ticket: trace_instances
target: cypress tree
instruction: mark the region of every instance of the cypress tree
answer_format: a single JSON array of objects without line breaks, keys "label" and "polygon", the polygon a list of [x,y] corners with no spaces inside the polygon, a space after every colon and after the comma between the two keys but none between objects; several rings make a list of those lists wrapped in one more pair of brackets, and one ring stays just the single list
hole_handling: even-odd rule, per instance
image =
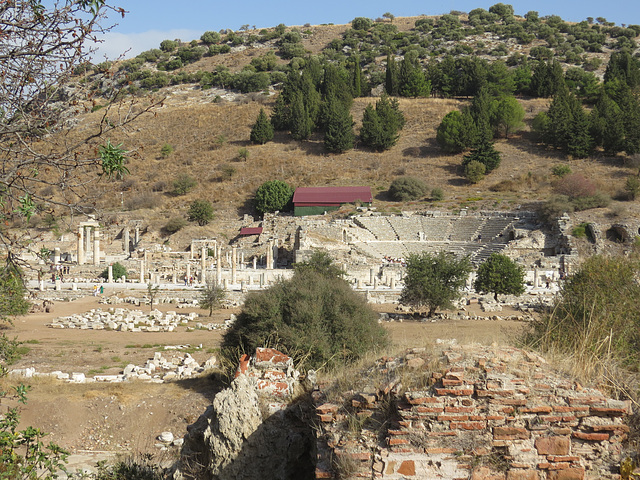
[{"label": "cypress tree", "polygon": [[276,99],[274,110],[271,116],[271,123],[275,131],[285,131],[290,129],[290,109],[285,100],[283,93],[281,93]]},{"label": "cypress tree", "polygon": [[360,132],[360,138],[363,144],[372,148],[376,148],[375,146],[381,144],[382,129],[379,116],[373,106],[370,103],[365,109],[363,114],[362,125]]},{"label": "cypress tree", "polygon": [[361,70],[360,59],[358,55],[355,55],[352,59],[352,79],[351,86],[352,96],[355,98],[362,96],[362,74]]},{"label": "cypress tree", "polygon": [[274,129],[265,112],[262,107],[255,123],[252,128],[250,136],[250,140],[254,143],[263,144],[273,139],[274,135]]},{"label": "cypress tree", "polygon": [[296,92],[292,96],[290,123],[290,131],[293,138],[297,140],[304,140],[309,138],[313,130],[313,123],[305,106],[303,100],[302,93]]},{"label": "cypress tree", "polygon": [[361,139],[364,144],[379,151],[386,150],[395,145],[399,136],[399,131],[403,128],[405,121],[404,115],[399,109],[398,101],[390,98],[384,94],[376,104],[375,111],[372,106],[368,105],[364,112],[361,133]]},{"label": "cypress tree", "polygon": [[463,157],[463,165],[465,166],[474,161],[481,163],[485,166],[485,173],[487,174],[498,167],[501,161],[501,157],[499,152],[495,150],[493,142],[487,141],[482,141],[475,146],[469,154]]},{"label": "cypress tree", "polygon": [[385,90],[388,95],[393,96],[398,95],[398,74],[397,65],[395,60],[393,56],[389,53],[387,56],[387,62],[385,82]]},{"label": "cypress tree", "polygon": [[327,100],[327,114],[325,126],[325,135],[324,140],[325,146],[329,151],[339,153],[353,148],[355,137],[353,130],[354,121],[350,113],[339,100],[333,98]]},{"label": "cypress tree", "polygon": [[431,94],[431,83],[427,81],[422,67],[418,63],[416,55],[412,52],[408,52],[402,62],[400,70],[398,91],[400,95],[407,97],[425,97]]}]

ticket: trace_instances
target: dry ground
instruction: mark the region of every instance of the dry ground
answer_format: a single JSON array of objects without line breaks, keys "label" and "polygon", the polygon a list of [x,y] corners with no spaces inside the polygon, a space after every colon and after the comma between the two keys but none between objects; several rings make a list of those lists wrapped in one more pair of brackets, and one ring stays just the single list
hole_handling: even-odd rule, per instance
[{"label": "dry ground", "polygon": [[[90,384],[72,385],[48,379],[36,379],[28,382],[31,386],[28,403],[22,410],[22,425],[36,425],[51,434],[49,438],[75,453],[118,452],[158,452],[153,439],[163,431],[172,431],[178,438],[185,434],[187,425],[192,424],[211,402],[220,384],[215,377],[206,377],[157,385],[137,382],[117,384]],[[74,302],[57,303],[55,314],[31,314],[18,319],[5,333],[27,343],[30,350],[13,367],[33,366],[40,372],[50,371],[119,373],[127,363],[142,364],[158,350],[149,345],[186,344],[203,344],[203,349],[192,354],[201,362],[210,356],[210,352],[220,344],[220,332],[197,331],[189,332],[183,327],[174,333],[143,333],[78,330],[57,330],[48,328],[44,325],[54,317],[106,306],[98,304],[94,297],[86,297]],[[433,323],[410,321],[385,323],[393,342],[392,350],[431,344],[438,338],[455,338],[460,342],[511,343],[525,324],[510,321],[479,320],[475,321],[440,321]],[[204,322],[221,322],[229,316],[230,310],[215,311],[212,319],[200,318]],[[393,311],[394,306],[377,306],[380,311]],[[0,409],[12,404],[4,399]]]}]

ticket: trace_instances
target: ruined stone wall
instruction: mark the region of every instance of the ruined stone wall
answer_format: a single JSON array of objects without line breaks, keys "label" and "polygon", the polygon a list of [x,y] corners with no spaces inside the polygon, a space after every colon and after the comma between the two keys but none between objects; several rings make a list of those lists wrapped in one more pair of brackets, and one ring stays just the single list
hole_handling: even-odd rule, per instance
[{"label": "ruined stone wall", "polygon": [[[507,347],[452,346],[435,355],[416,348],[399,358],[382,358],[367,376],[383,380],[379,384],[328,402],[322,392],[316,394],[318,422],[322,425],[318,435],[318,461],[315,478],[372,478],[394,480],[406,479],[549,480],[617,479],[623,441],[629,429],[624,422],[630,411],[630,402],[609,399],[599,390],[588,388],[552,372],[541,357],[525,351]],[[434,368],[434,360],[439,360],[441,367]]]}]

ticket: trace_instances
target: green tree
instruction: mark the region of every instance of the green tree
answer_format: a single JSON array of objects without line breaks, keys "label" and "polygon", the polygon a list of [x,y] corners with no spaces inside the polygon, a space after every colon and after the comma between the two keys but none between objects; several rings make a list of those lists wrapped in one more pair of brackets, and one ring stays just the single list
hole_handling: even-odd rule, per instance
[{"label": "green tree", "polygon": [[163,158],[167,158],[172,154],[174,150],[173,146],[167,143],[163,145],[161,149],[161,155]]},{"label": "green tree", "polygon": [[370,18],[362,17],[355,17],[351,22],[352,28],[355,30],[368,30],[373,26],[373,22]]},{"label": "green tree", "polygon": [[305,106],[301,92],[297,92],[294,93],[291,105],[290,114],[290,126],[291,136],[296,140],[305,140],[310,137],[314,127],[313,122],[306,107]]},{"label": "green tree", "polygon": [[255,208],[260,214],[264,214],[266,212],[283,211],[288,207],[292,199],[294,191],[287,183],[279,180],[271,180],[263,183],[257,190],[254,199]]},{"label": "green tree", "polygon": [[370,104],[365,108],[360,135],[362,143],[367,146],[380,151],[386,150],[395,145],[399,137],[399,131],[403,128],[405,121],[404,115],[399,109],[398,101],[383,94],[379,101],[376,103],[375,110]]},{"label": "green tree", "polygon": [[286,131],[290,129],[290,107],[286,102],[282,93],[276,99],[276,100],[273,112],[271,116],[271,123],[275,131]]},{"label": "green tree", "polygon": [[389,195],[392,200],[397,201],[409,201],[418,199],[424,197],[428,191],[428,186],[421,179],[414,177],[399,177],[392,182],[389,188]]},{"label": "green tree", "polygon": [[273,139],[274,135],[274,129],[272,124],[269,120],[262,107],[256,121],[251,130],[250,136],[250,140],[254,143],[261,144],[261,145]]},{"label": "green tree", "polygon": [[23,315],[27,313],[31,305],[26,299],[27,290],[25,286],[21,271],[11,260],[11,255],[6,263],[0,270],[0,322],[10,322],[12,317]]},{"label": "green tree", "polygon": [[430,95],[431,91],[431,82],[426,79],[424,72],[418,61],[417,57],[413,51],[406,53],[401,65],[399,75],[398,93],[403,96],[408,97],[426,97]]},{"label": "green tree", "polygon": [[474,283],[474,288],[479,292],[490,292],[494,293],[494,298],[497,303],[499,295],[521,295],[524,291],[524,268],[508,257],[504,255],[493,253],[488,259],[479,266],[476,279]]},{"label": "green tree", "polygon": [[469,154],[464,156],[462,164],[465,166],[475,161],[481,163],[485,166],[485,174],[489,173],[499,166],[501,159],[500,153],[495,149],[492,142],[484,141],[476,145]]},{"label": "green tree", "polygon": [[447,153],[459,153],[463,151],[467,148],[466,135],[465,129],[463,121],[463,116],[461,112],[457,110],[453,110],[446,115],[445,116],[437,129],[436,140],[437,144]]},{"label": "green tree", "polygon": [[338,99],[334,98],[329,100],[325,118],[324,137],[325,148],[331,152],[340,153],[352,149],[355,141],[355,135],[353,129],[354,122],[350,113]]},{"label": "green tree", "polygon": [[[265,291],[249,293],[236,321],[223,337],[223,348],[241,348],[245,351],[251,351],[260,346],[272,345],[298,361],[305,360],[309,368],[329,367],[354,361],[370,351],[383,346],[387,343],[386,331],[377,323],[377,316],[371,309],[364,298],[353,290],[347,281],[334,274],[334,268],[318,267],[307,267],[298,265],[291,279],[278,281]],[[313,258],[308,263],[315,262]]]},{"label": "green tree", "polygon": [[205,286],[200,290],[199,305],[200,308],[209,310],[209,317],[211,317],[214,308],[219,308],[226,295],[223,287],[210,279],[207,279]]},{"label": "green tree", "polygon": [[438,308],[451,308],[453,301],[459,298],[461,290],[472,268],[468,257],[458,258],[451,254],[443,252],[437,254],[425,253],[410,255],[407,260],[406,275],[404,279],[405,285],[401,295],[400,302],[405,305],[410,305],[417,308],[428,307],[428,317],[433,315]]},{"label": "green tree", "polygon": [[190,207],[188,211],[187,215],[190,221],[194,221],[201,226],[207,225],[214,217],[214,210],[212,204],[208,200],[197,199],[191,203]]},{"label": "green tree", "polygon": [[387,56],[386,66],[385,83],[385,90],[388,95],[393,96],[398,95],[398,78],[399,74],[398,71],[397,64],[394,57],[389,53]]},{"label": "green tree", "polygon": [[483,180],[486,172],[486,167],[483,163],[473,160],[464,165],[464,175],[470,182],[474,184],[478,183]]},{"label": "green tree", "polygon": [[[112,265],[112,274],[114,279],[119,279],[123,277],[127,278],[128,274],[127,269],[123,265],[117,262]],[[108,280],[109,276],[108,275],[108,267],[100,273],[99,277]]]},{"label": "green tree", "polygon": [[628,196],[630,200],[635,200],[640,192],[640,179],[636,176],[629,176],[626,181],[624,189]]},{"label": "green tree", "polygon": [[524,109],[514,96],[506,96],[497,100],[492,110],[492,123],[495,127],[497,131],[504,133],[506,139],[508,138],[510,133],[514,132],[524,126],[523,120],[525,115]]}]

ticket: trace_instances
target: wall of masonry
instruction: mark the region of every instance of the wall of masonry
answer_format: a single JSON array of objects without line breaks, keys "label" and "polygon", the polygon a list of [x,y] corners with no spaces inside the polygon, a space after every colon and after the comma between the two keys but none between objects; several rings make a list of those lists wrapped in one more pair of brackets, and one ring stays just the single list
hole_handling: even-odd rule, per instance
[{"label": "wall of masonry", "polygon": [[[577,382],[555,373],[539,356],[516,348],[449,345],[439,356],[441,368],[433,369],[434,355],[417,348],[400,357],[380,359],[373,377],[383,375],[384,384],[345,397],[343,402],[325,403],[322,393],[316,394],[318,422],[321,426],[318,436],[318,459],[316,478],[368,478],[385,479],[560,480],[617,479],[623,441],[629,429],[624,420],[631,411],[631,402],[611,399],[598,390],[584,387]],[[363,428],[354,434],[353,421]],[[401,385],[418,382],[423,386],[411,387]]]}]

